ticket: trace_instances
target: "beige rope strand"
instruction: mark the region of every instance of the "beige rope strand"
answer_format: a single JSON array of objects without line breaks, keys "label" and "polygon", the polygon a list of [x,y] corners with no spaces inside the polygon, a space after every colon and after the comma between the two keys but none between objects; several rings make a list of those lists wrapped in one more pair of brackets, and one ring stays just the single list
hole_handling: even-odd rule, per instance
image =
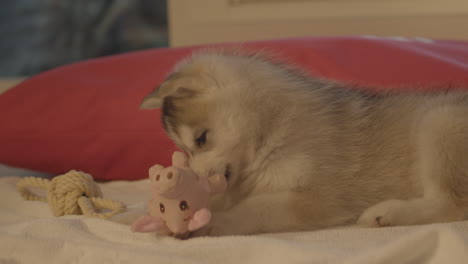
[{"label": "beige rope strand", "polygon": [[[123,211],[125,207],[122,203],[110,200],[106,200],[101,198],[96,198],[94,197],[89,199],[86,197],[82,197],[77,200],[84,215],[86,215],[101,218],[107,218],[119,213]],[[100,213],[96,213],[97,209],[107,209],[111,210],[110,212]]]},{"label": "beige rope strand", "polygon": [[42,197],[34,194],[27,188],[30,187],[35,187],[35,188],[47,190],[50,183],[51,182],[47,179],[34,177],[26,177],[22,179],[17,183],[17,189],[20,193],[22,197],[26,200],[40,201],[47,202],[47,197],[42,196]]}]

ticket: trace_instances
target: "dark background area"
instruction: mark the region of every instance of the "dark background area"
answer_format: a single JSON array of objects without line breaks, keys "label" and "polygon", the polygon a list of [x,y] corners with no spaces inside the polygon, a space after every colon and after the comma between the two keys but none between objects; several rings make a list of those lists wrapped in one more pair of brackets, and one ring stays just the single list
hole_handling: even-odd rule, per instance
[{"label": "dark background area", "polygon": [[91,58],[156,47],[164,47],[168,46],[166,1],[158,0],[2,0],[0,6],[0,77],[30,76],[58,66]]}]

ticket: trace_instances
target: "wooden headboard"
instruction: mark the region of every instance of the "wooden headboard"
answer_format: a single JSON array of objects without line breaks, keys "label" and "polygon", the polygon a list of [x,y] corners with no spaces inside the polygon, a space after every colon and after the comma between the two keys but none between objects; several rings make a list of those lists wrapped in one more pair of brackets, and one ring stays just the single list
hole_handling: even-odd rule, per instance
[{"label": "wooden headboard", "polygon": [[1,78],[0,76],[0,94],[1,94],[7,90],[11,88],[22,81],[24,79],[20,78]]},{"label": "wooden headboard", "polygon": [[418,37],[468,40],[468,0],[317,0],[168,0],[170,46],[179,46],[208,43],[255,40],[305,36],[364,35]]}]

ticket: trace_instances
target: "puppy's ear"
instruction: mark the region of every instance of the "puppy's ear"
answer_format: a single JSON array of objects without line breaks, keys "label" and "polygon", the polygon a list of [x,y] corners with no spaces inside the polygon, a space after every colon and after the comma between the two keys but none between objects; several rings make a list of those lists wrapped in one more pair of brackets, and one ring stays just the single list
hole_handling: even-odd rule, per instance
[{"label": "puppy's ear", "polygon": [[178,73],[171,73],[166,79],[159,87],[144,98],[140,106],[141,109],[148,109],[161,108],[163,104],[164,98],[170,96],[174,98],[181,98],[194,96],[196,92],[194,88],[188,88],[193,84],[188,81],[192,81],[191,78],[182,78],[182,75]]},{"label": "puppy's ear", "polygon": [[196,93],[195,91],[189,88],[183,87],[177,87],[173,85],[170,87],[165,83],[159,87],[159,88],[152,92],[144,98],[140,106],[141,109],[150,109],[161,108],[163,104],[164,98],[169,96],[180,99],[182,98],[194,96]]},{"label": "puppy's ear", "polygon": [[161,108],[163,101],[164,98],[159,95],[159,89],[156,89],[148,95],[143,99],[140,105],[140,109],[150,109]]}]

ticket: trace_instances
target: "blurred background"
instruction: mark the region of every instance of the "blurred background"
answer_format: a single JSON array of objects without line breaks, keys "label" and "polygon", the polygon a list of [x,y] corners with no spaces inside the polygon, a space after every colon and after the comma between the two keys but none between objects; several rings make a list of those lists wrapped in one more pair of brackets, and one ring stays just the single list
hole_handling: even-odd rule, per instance
[{"label": "blurred background", "polygon": [[65,64],[91,58],[154,47],[164,47],[168,46],[167,12],[166,1],[154,0],[1,0],[0,5],[0,67],[0,76],[30,76],[39,72]]},{"label": "blurred background", "polygon": [[87,59],[137,50],[160,47],[172,47],[219,42],[243,41],[308,36],[325,36],[368,35],[385,37],[394,36],[423,39],[430,38],[468,40],[468,0],[253,0],[0,0],[0,78],[5,79],[30,76],[58,66]]}]

